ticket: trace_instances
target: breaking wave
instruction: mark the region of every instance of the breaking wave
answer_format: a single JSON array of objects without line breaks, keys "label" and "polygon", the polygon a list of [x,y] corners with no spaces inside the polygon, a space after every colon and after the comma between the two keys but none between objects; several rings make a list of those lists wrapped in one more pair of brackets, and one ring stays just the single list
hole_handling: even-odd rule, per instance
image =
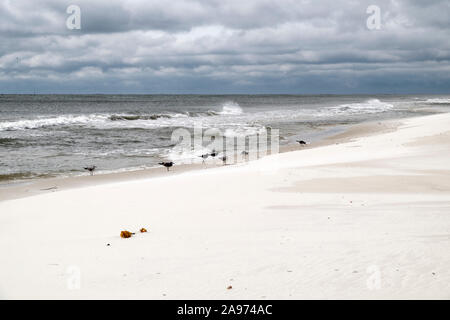
[{"label": "breaking wave", "polygon": [[239,115],[243,113],[243,111],[241,107],[237,103],[233,102],[228,102],[224,104],[223,103],[222,111],[218,113],[221,115]]},{"label": "breaking wave", "polygon": [[228,102],[223,105],[221,111],[208,110],[199,112],[187,111],[185,113],[143,114],[112,114],[70,115],[64,115],[45,118],[29,119],[10,121],[0,122],[0,131],[8,131],[33,129],[56,126],[77,125],[93,125],[93,126],[105,124],[109,122],[145,121],[167,120],[171,120],[179,118],[204,117],[211,117],[227,115],[241,115],[243,112],[239,105],[233,102]]},{"label": "breaking wave", "polygon": [[428,99],[427,98],[426,103],[433,104],[450,104],[450,98],[434,98],[432,99]]},{"label": "breaking wave", "polygon": [[44,127],[56,126],[71,125],[81,125],[89,123],[104,122],[107,117],[100,115],[84,115],[78,116],[67,115],[55,117],[23,120],[9,121],[0,123],[0,131],[10,131],[15,130],[34,129]]},{"label": "breaking wave", "polygon": [[188,116],[186,115],[178,114],[174,115],[166,114],[154,114],[150,115],[111,115],[108,120],[115,121],[124,121],[145,120],[156,120],[162,118],[170,118]]},{"label": "breaking wave", "polygon": [[361,114],[374,113],[385,112],[395,107],[391,104],[383,102],[377,99],[371,99],[367,101],[362,103],[343,104],[335,107],[326,108],[336,114]]}]

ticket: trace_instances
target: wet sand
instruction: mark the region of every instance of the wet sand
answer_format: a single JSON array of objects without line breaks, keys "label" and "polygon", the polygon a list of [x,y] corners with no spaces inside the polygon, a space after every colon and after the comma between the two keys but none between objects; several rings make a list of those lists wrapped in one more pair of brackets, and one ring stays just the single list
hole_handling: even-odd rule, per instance
[{"label": "wet sand", "polygon": [[[138,170],[96,174],[92,177],[87,173],[83,175],[68,177],[45,178],[0,185],[0,201],[15,199],[58,191],[110,183],[152,178],[179,174],[195,170],[206,170],[223,166],[222,160],[209,158],[205,164],[198,163],[175,165],[168,173],[165,168],[161,167]],[[296,144],[280,146],[280,153],[303,150],[307,150],[312,148],[347,142],[358,137],[367,136],[378,133],[393,131],[401,123],[397,120],[391,120],[380,122],[368,122],[355,125],[350,125],[341,133],[326,138],[320,141],[303,145]],[[248,159],[236,159],[236,163],[227,165],[242,164],[248,161]],[[257,158],[253,154],[251,158]]]}]

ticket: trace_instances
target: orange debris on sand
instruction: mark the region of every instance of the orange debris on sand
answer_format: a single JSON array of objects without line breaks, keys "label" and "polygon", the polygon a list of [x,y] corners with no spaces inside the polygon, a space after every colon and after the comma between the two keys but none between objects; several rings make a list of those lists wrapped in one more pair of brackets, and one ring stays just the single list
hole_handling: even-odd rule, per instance
[{"label": "orange debris on sand", "polygon": [[142,233],[144,233],[148,231],[144,228],[141,228],[140,231]]},{"label": "orange debris on sand", "polygon": [[120,236],[122,238],[129,238],[134,234],[128,231],[121,231]]}]

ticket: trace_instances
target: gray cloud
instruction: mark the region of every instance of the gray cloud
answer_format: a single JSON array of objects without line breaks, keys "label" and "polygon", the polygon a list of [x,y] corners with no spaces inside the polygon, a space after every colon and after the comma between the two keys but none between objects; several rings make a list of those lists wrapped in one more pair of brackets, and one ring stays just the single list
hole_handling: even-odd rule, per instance
[{"label": "gray cloud", "polygon": [[[148,1],[140,0],[64,1],[50,0],[44,1],[0,0],[0,92],[55,92],[180,93],[282,93],[425,92],[448,93],[450,89],[450,1],[389,0],[369,1],[248,0],[208,1]],[[82,21],[81,30],[68,30],[65,25],[67,16],[66,9],[71,3],[81,6]],[[367,7],[373,4],[381,7],[381,30],[370,30],[366,27]]]}]

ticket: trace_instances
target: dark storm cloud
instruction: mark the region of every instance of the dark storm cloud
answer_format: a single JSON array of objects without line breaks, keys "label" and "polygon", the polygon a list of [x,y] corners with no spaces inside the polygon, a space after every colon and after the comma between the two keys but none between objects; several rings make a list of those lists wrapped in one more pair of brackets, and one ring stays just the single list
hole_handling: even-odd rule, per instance
[{"label": "dark storm cloud", "polygon": [[[238,93],[255,92],[309,93],[383,92],[450,92],[450,1],[387,0],[355,1],[262,0],[156,1],[133,0],[73,1],[48,0],[42,1],[0,0],[0,92],[127,92],[140,93],[171,92]],[[81,7],[81,30],[67,30],[66,25],[66,9],[71,3]],[[369,30],[365,24],[369,15],[365,11],[370,4],[381,8],[381,30]]]}]

